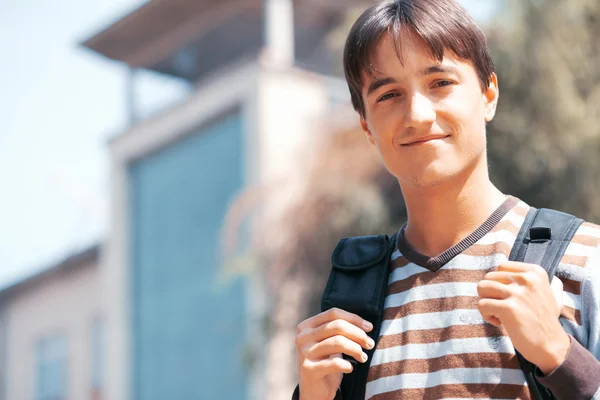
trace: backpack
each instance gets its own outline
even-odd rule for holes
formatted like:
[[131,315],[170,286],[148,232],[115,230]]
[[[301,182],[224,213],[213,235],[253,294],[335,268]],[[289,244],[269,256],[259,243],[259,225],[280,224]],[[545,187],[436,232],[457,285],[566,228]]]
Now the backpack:
[[[388,281],[390,260],[396,244],[397,233],[390,238],[386,235],[353,237],[341,239],[331,257],[332,269],[321,300],[322,311],[335,307],[354,313],[371,322],[374,328],[367,334],[377,343],[379,336]],[[510,261],[518,261],[541,265],[546,271],[551,281],[570,241],[583,221],[569,214],[547,209],[536,209],[532,207],[528,213],[517,237],[509,257]],[[344,375],[339,391],[344,400],[364,400],[368,370],[375,349],[365,351],[368,356],[368,362],[359,363],[349,356],[343,356],[355,366],[352,373]],[[516,352],[521,368],[525,374],[533,400],[550,400],[555,398],[549,390],[538,382],[535,377],[536,366],[525,359],[520,353]]]

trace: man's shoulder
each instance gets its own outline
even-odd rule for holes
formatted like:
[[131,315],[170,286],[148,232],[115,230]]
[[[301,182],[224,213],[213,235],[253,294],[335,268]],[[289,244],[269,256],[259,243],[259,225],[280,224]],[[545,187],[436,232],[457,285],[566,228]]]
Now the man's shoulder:
[[600,225],[592,222],[584,221],[581,226],[580,230],[587,231],[594,236],[600,236]]
[[583,221],[572,238],[572,242],[590,248],[595,248],[600,246],[600,224],[584,220]]
[[[600,245],[600,222],[596,223],[584,220],[578,229],[573,238],[574,241],[583,240],[587,245],[596,247]],[[518,200],[511,211],[524,217],[531,208],[531,205],[520,199],[516,199]],[[558,209],[549,209],[553,211],[566,212]],[[579,216],[575,215],[573,216],[577,217]]]
[[[572,238],[560,262],[559,271],[566,272],[571,276],[578,275],[582,277],[589,274],[593,270],[598,270],[600,274],[600,224],[584,220]],[[512,211],[520,214],[524,219],[524,215],[529,211],[530,205],[520,199]],[[553,210],[557,212],[563,210]]]
[[562,259],[561,264],[571,267],[589,269],[600,269],[600,225],[586,221],[585,220],[579,227],[568,246]]

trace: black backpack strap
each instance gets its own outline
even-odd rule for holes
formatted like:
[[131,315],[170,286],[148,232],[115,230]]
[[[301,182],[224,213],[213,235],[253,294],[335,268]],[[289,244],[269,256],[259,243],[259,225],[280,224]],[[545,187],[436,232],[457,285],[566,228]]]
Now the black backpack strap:
[[[321,302],[321,311],[336,307],[358,315],[372,323],[374,328],[368,335],[377,343],[383,316],[383,311],[388,282],[391,255],[394,250],[397,234],[390,238],[386,235],[353,237],[340,240],[331,257],[332,268]],[[369,360],[364,363],[360,363],[347,356],[343,357],[352,363],[354,368],[352,373],[344,375],[341,385],[341,391],[344,400],[364,400],[368,372],[371,360],[375,349],[365,350]]]
[[[550,282],[554,276],[561,259],[568,245],[583,221],[571,215],[553,210],[545,209],[536,209],[531,207],[526,217],[509,256],[509,260],[525,262],[542,266],[547,271]],[[536,366],[524,358],[519,352],[515,350],[522,369],[525,374],[531,394],[534,400],[549,400],[554,399],[552,393],[535,379]]]

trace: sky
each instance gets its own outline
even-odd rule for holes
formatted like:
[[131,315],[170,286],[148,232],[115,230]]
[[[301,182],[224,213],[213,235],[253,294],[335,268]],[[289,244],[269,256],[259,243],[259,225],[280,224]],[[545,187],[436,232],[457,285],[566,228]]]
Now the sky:
[[[70,255],[102,241],[108,230],[109,184],[109,159],[107,140],[125,130],[127,121],[125,94],[127,70],[122,64],[101,57],[78,45],[84,40],[144,3],[144,0],[32,0],[27,2],[13,1],[0,2],[0,117],[0,289],[48,267]],[[150,73],[144,73],[136,79],[140,113],[147,114],[185,95],[187,87],[180,82]],[[477,20],[483,22],[493,14],[497,0],[459,0]]]

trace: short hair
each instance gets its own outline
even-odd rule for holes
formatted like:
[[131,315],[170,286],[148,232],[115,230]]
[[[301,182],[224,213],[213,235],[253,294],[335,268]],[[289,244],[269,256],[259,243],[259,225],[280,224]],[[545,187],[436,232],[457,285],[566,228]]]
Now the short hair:
[[442,61],[445,50],[449,50],[461,59],[470,61],[474,66],[483,91],[489,86],[491,76],[496,71],[489,53],[485,36],[465,9],[454,0],[392,0],[377,4],[367,9],[355,22],[350,31],[345,46],[343,59],[345,76],[349,87],[353,107],[364,117],[365,109],[362,93],[362,79],[361,75],[363,71],[369,75],[373,74],[372,57],[375,49],[384,33],[391,33],[394,39],[396,54],[402,63],[401,47],[399,44],[404,36],[412,31],[422,38],[428,47],[433,58]]

